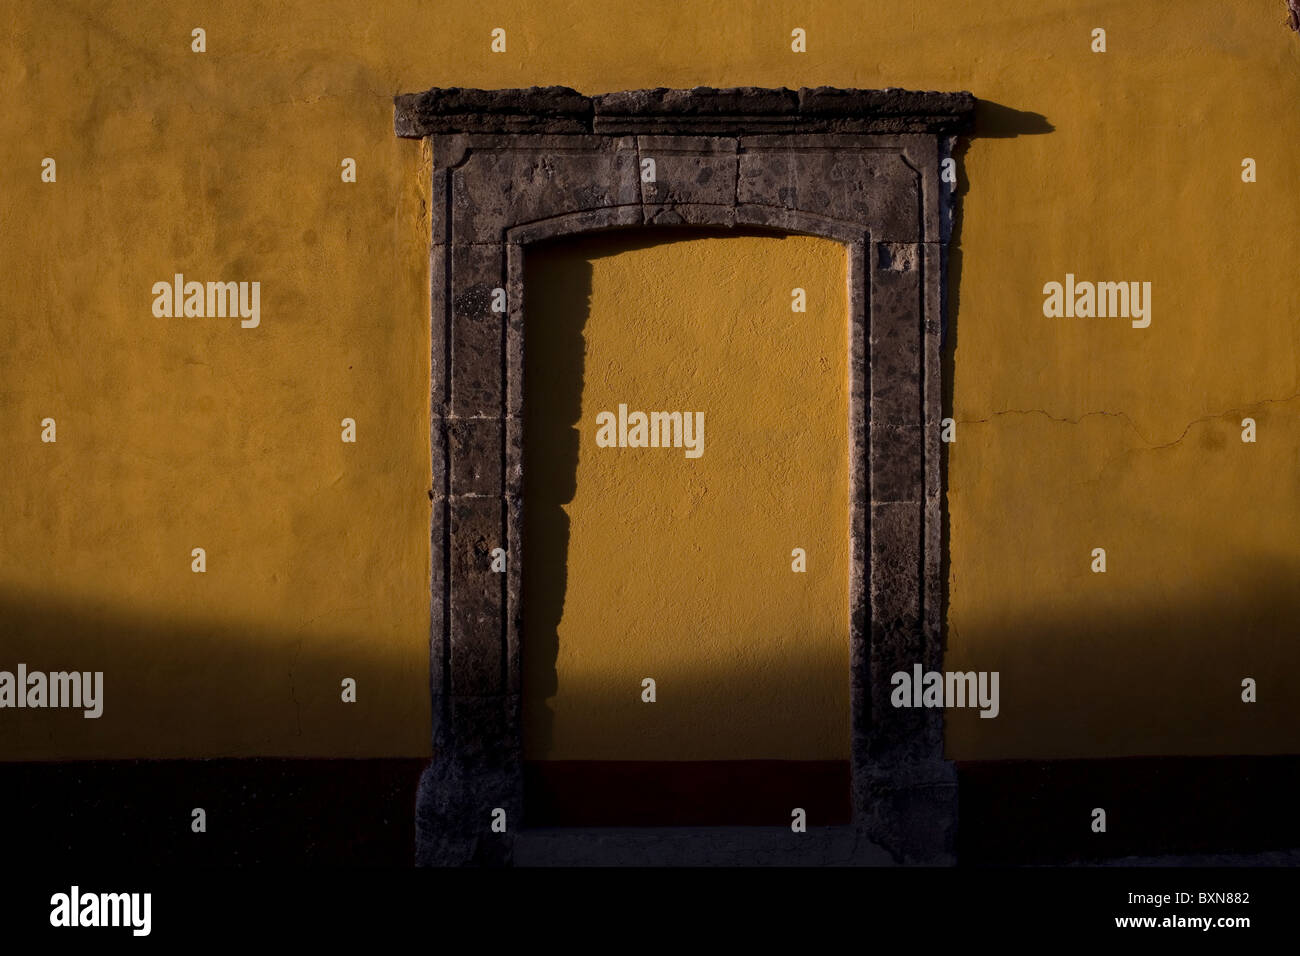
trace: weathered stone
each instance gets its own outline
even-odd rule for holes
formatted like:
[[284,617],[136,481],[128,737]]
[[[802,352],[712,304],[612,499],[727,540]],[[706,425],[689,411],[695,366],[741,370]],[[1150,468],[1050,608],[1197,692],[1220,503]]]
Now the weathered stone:
[[734,228],[736,224],[734,209],[731,205],[679,204],[658,205],[649,204],[644,207],[645,224],[659,226],[708,226],[729,229]]
[[522,691],[522,662],[523,604],[522,597],[523,565],[523,499],[521,493],[512,493],[506,497],[506,514],[509,563],[506,578],[506,602],[505,615],[506,693],[514,696],[516,713],[514,721],[508,725],[516,735],[523,735],[518,719],[518,697]]
[[505,469],[506,467],[504,493],[511,496],[520,497],[523,492],[523,458],[524,420],[522,415],[512,415],[506,421]]
[[936,759],[914,764],[894,765],[891,775],[871,774],[864,781],[866,791],[863,802],[868,808],[867,830],[880,845],[892,854],[898,863],[910,865],[952,865],[955,861],[957,814],[957,783],[955,767],[949,762]]
[[868,366],[867,333],[868,272],[866,262],[869,247],[865,240],[849,243],[847,253],[849,329],[849,357],[848,368],[850,384],[849,412],[850,560],[849,606],[850,614],[850,672],[854,754],[863,747],[862,737],[869,725],[870,711],[867,705],[870,684],[869,601],[868,583],[870,579],[868,518],[869,514],[871,445],[868,421]]
[[[524,366],[525,331],[524,311],[525,295],[525,245],[515,242],[508,242],[505,247],[507,267],[507,293],[508,303],[504,370],[506,377],[506,398],[504,415],[513,418],[521,418],[523,414],[524,390],[523,372]],[[508,474],[518,470],[510,467],[511,463],[521,468],[521,458],[511,458],[508,452],[507,457],[507,483],[511,482]]]
[[929,423],[937,423],[943,418],[942,403],[941,353],[943,336],[944,274],[944,252],[940,243],[923,243],[920,248],[921,260],[922,327],[924,332],[923,351],[923,420]]
[[[928,669],[939,669],[943,662],[943,651],[942,640],[944,581],[942,575],[942,494],[938,491],[926,495],[924,506],[923,548],[924,558],[921,598],[922,602],[922,639],[924,663]],[[927,457],[931,455],[930,450],[928,446]],[[932,457],[938,458],[937,450]]]
[[455,419],[447,422],[447,437],[450,462],[450,494],[455,497],[474,496],[498,496],[502,495],[503,455],[502,436],[503,422],[495,419]]
[[466,88],[435,88],[419,93],[395,96],[395,131],[398,136],[418,138],[440,133],[579,133],[591,130],[592,100],[569,88],[554,86],[521,89],[489,90]]
[[869,351],[871,371],[871,418],[873,422],[888,424],[915,424],[921,421],[921,278],[915,265],[919,258],[914,246],[909,248],[895,244],[875,243],[869,257],[871,269],[870,297],[871,301]]
[[[449,526],[449,501],[440,491],[431,495],[430,541],[431,569],[430,617],[429,630],[430,677],[431,694],[435,696],[449,690],[450,626],[449,614],[450,578],[448,565],[447,533]],[[433,712],[433,736],[436,740],[441,730],[441,714],[436,708]]]
[[956,133],[968,130],[974,113],[974,97],[967,93],[906,91],[901,89],[857,90],[822,87],[796,90],[748,87],[675,89],[663,88],[615,92],[586,97],[565,86],[521,89],[487,90],[455,88],[437,89],[395,97],[394,131],[400,136],[416,138],[442,133],[603,134],[665,133],[670,135],[730,131],[749,134],[768,132],[865,134]]
[[802,88],[798,93],[800,115],[809,125],[819,119],[825,121],[824,129],[829,132],[848,133],[933,133],[966,131],[973,118],[975,97],[966,92],[946,93],[910,91],[893,88],[880,90],[837,89],[824,87]]
[[502,693],[504,689],[502,670],[505,575],[491,570],[493,550],[508,545],[501,498],[451,498],[450,504],[449,552],[450,692],[458,696]]
[[922,501],[924,468],[921,426],[884,424],[873,422],[871,426],[871,498],[873,504],[892,502],[918,502]]
[[872,667],[873,700],[887,704],[890,690],[889,677],[898,670],[909,670],[913,664],[921,660],[920,595],[922,560],[922,511],[920,503],[891,502],[872,505],[870,522],[871,549]]
[[918,213],[921,220],[921,242],[943,242],[942,207],[947,187],[937,176],[927,175],[927,171],[940,169],[940,152],[936,136],[925,135],[905,135],[896,137],[899,160],[915,173],[919,195]]
[[504,389],[502,353],[506,318],[505,312],[493,312],[494,298],[504,297],[507,284],[504,248],[495,244],[458,245],[450,247],[452,266],[450,278],[450,412],[458,417],[499,416],[502,412]]
[[638,166],[634,149],[618,147],[616,142],[603,140],[593,147],[575,143],[549,146],[525,142],[506,148],[478,149],[472,139],[468,157],[453,171],[452,232],[455,241],[465,243],[500,242],[508,228],[584,210],[639,203],[641,198]]
[[[417,818],[418,860],[429,865],[510,863],[522,810],[520,700],[522,602],[523,374],[526,329],[523,261],[527,243],[598,230],[641,225],[753,226],[820,236],[846,244],[849,262],[850,486],[850,660],[853,827],[827,846],[832,858],[851,861],[839,848],[875,841],[900,862],[948,861],[955,810],[950,764],[943,761],[942,710],[891,708],[889,675],[917,663],[934,670],[942,665],[940,370],[945,232],[955,197],[938,181],[938,161],[974,111],[970,94],[820,89],[641,90],[587,97],[565,88],[523,90],[436,90],[398,98],[394,122],[399,135],[432,137],[431,541],[433,553],[430,640],[434,759],[422,779]],[[777,860],[780,848],[753,846],[749,857],[727,856],[735,838],[713,829],[694,836],[704,860]],[[512,824],[507,834],[490,833],[492,808],[506,808]],[[491,572],[493,547],[507,549],[505,574]],[[642,158],[656,159],[655,182],[640,181]]]
[[516,799],[516,795],[503,788],[511,782],[508,777],[518,771],[519,736],[516,727],[511,725],[508,694],[474,695],[453,694],[449,699],[449,715],[458,731],[456,754],[462,765],[480,768],[492,777],[486,781],[490,785],[482,796],[486,811]]
[[[654,182],[641,181],[641,198],[646,207],[646,221],[651,224],[661,223],[665,207],[674,207],[686,204],[707,204],[731,207],[735,205],[737,167],[736,140],[728,138],[641,136],[636,138],[640,166],[651,158],[656,166]],[[684,222],[691,222],[690,213],[680,213]]]
[[873,239],[916,241],[919,231],[920,198],[918,174],[893,152],[832,149],[809,149],[792,142],[781,148],[753,149],[740,153],[737,198],[740,203],[785,208],[844,222],[860,223],[869,226]]
[[594,97],[596,114],[601,120],[612,123],[617,119],[643,122],[657,118],[670,121],[688,118],[715,118],[723,120],[740,117],[755,118],[760,121],[769,121],[796,115],[798,107],[798,96],[793,90],[751,87],[724,88],[696,87],[691,89],[673,89],[661,88],[607,93]]
[[[433,701],[435,713],[441,715],[438,725],[446,729],[434,740],[434,757],[422,775],[416,798],[417,864],[428,866],[498,866],[510,863],[515,833],[522,819],[520,792],[519,742],[509,728],[517,723],[517,700],[504,696],[471,696],[437,695]],[[493,832],[492,821],[498,807],[506,812],[506,832]]]
[[433,417],[430,428],[434,434],[434,469],[437,476],[441,455],[436,444],[439,439],[437,420],[446,413],[450,405],[451,363],[450,341],[451,323],[451,264],[449,246],[435,241],[431,244],[429,264],[431,281],[430,309],[431,321],[430,364],[431,371],[430,394]]
[[868,234],[862,225],[846,222],[778,206],[739,203],[735,207],[735,221],[737,226],[751,226],[791,233],[810,235],[847,244],[864,241]]
[[628,205],[584,210],[555,218],[513,227],[506,233],[511,243],[526,244],[562,236],[579,234],[613,228],[639,226],[644,223],[643,207],[638,198]]

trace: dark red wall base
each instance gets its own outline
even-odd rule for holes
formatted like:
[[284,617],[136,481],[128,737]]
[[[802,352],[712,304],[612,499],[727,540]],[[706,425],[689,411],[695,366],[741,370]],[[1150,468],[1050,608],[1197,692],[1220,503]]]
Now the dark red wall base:
[[525,763],[524,790],[525,826],[789,826],[794,808],[804,808],[808,827],[849,823],[851,770],[848,761],[752,761],[553,761]]

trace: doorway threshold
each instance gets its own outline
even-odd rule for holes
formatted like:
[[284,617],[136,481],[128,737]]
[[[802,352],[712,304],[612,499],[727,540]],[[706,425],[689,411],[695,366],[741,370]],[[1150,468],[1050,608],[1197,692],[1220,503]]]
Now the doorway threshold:
[[852,826],[810,827],[806,832],[796,833],[786,826],[762,827],[740,826],[732,827],[653,827],[527,828],[514,835],[513,864],[520,867],[639,866],[890,866],[897,863],[887,851],[870,840],[862,830]]

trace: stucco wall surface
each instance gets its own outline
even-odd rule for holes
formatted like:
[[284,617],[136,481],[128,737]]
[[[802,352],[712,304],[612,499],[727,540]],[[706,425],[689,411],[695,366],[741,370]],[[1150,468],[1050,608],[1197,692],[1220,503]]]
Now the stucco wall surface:
[[[1001,715],[950,714],[948,755],[958,759],[1295,752],[1300,718],[1297,473],[1300,468],[1300,290],[1294,277],[1300,198],[1295,183],[1300,47],[1279,0],[1176,0],[631,4],[619,0],[455,4],[6,2],[0,62],[0,642],[0,668],[104,670],[105,717],[62,711],[4,711],[0,759],[229,755],[418,756],[428,752],[428,151],[392,135],[392,95],[436,86],[511,87],[562,83],[588,93],[633,88],[750,85],[968,89],[982,100],[975,139],[958,156],[962,215],[949,264],[950,413],[958,423],[947,474],[950,532],[948,668],[1000,671]],[[729,378],[717,386],[717,449],[740,440],[744,421],[791,423],[775,395],[843,400],[816,383],[755,393],[742,387],[745,357],[786,370],[782,351],[763,344],[762,309],[782,269],[808,273],[797,285],[828,290],[841,280],[842,255],[810,240],[746,238],[588,256],[569,250],[554,269],[591,268],[593,353],[620,357],[634,380],[669,364],[638,338],[684,315],[716,325]],[[781,732],[757,694],[699,756],[836,751],[837,729],[816,716]],[[1152,282],[1151,322],[1043,316],[1043,285],[1069,274],[1083,280]],[[179,272],[191,279],[261,282],[260,321],[154,316],[152,285]],[[617,550],[616,503],[579,491],[572,522],[586,545],[570,570],[576,641],[596,639],[596,579],[574,573]],[[787,553],[798,503],[775,504],[755,491],[750,525],[719,510],[705,527],[731,525],[727,547]],[[760,594],[786,634],[831,633],[839,610],[802,611],[791,574]],[[818,468],[843,439],[841,415],[825,415],[797,436],[813,483],[843,480]],[[560,754],[610,751],[606,730],[575,705],[554,727]],[[690,564],[732,609],[749,606],[710,536]],[[684,565],[666,540],[660,562],[642,561],[642,603],[679,585]],[[829,636],[810,664],[781,694],[820,694],[835,657]],[[698,591],[689,606],[663,611],[655,628],[697,626],[721,649]],[[695,474],[664,478],[647,497],[689,508]],[[834,363],[840,318],[811,312],[808,334]],[[579,483],[618,482],[596,457],[578,459]],[[688,654],[653,666],[730,678]],[[830,509],[809,534],[830,543],[843,533]],[[582,407],[618,398],[588,377]],[[1258,680],[1258,703],[1240,702],[1242,678]],[[340,702],[342,678],[357,680],[357,703]],[[340,442],[342,418],[356,419],[357,443]],[[791,52],[792,29],[807,30],[807,53]],[[40,442],[44,418],[57,420],[57,443]],[[1107,573],[1089,570],[1096,547],[1107,549]],[[206,549],[207,572],[190,571],[194,547]],[[507,30],[506,53],[489,49],[495,27]],[[1240,441],[1244,417],[1257,422],[1257,442]],[[56,159],[57,181],[42,182],[42,158]],[[1107,52],[1091,51],[1093,29],[1106,29]],[[341,181],[343,159],[356,159],[356,183]],[[1256,161],[1257,182],[1241,181],[1245,157]],[[206,53],[190,49],[197,27],[206,30]],[[652,734],[638,757],[663,756]],[[653,312],[658,326],[619,322]],[[841,576],[813,585],[840,594]]]

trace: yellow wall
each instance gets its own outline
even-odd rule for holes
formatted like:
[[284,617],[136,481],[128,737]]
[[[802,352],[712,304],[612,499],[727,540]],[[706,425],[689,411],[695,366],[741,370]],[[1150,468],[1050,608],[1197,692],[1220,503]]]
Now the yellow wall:
[[[4,711],[0,756],[417,755],[427,752],[427,217],[422,147],[392,137],[391,94],[437,86],[505,87],[561,83],[586,91],[727,84],[968,89],[986,101],[1043,116],[1053,132],[976,139],[962,157],[964,204],[955,287],[954,410],[960,423],[949,472],[951,547],[948,666],[1001,671],[1002,716],[953,715],[948,752],[955,758],[1295,751],[1297,735],[1297,615],[1300,303],[1292,244],[1300,218],[1294,172],[1300,38],[1286,29],[1281,0],[1169,0],[828,3],[627,4],[624,0],[486,4],[36,3],[8,4],[0,58],[0,510],[0,665],[106,670],[106,717]],[[1042,284],[1065,275],[1154,282],[1152,327],[1042,317]],[[153,318],[150,285],[178,271],[199,279],[261,280],[262,327],[246,330],[229,320]],[[637,312],[617,283],[677,254],[658,250],[593,262],[592,287],[609,289],[593,322]],[[685,300],[705,300],[703,267],[682,274]],[[1259,678],[1260,703],[1238,703],[1238,681]],[[1089,550],[1107,547],[1110,572],[1089,574]],[[359,703],[338,702],[341,677],[359,679]],[[1243,415],[1259,421],[1258,444],[1237,440]],[[508,29],[508,53],[489,53],[488,30]],[[338,442],[342,417],[358,420],[358,444]],[[808,54],[788,51],[793,26],[808,30]],[[1089,30],[1107,29],[1109,53],[1089,52]],[[340,183],[339,160],[357,158],[358,183]],[[58,444],[40,444],[39,422],[58,420]],[[1243,156],[1259,161],[1259,182],[1239,181]],[[189,572],[194,546],[208,549],[208,573]],[[39,181],[43,156],[57,158],[58,183]],[[193,27],[206,28],[208,53],[189,51]],[[988,132],[1015,126],[984,112]],[[776,267],[756,246],[746,262]]]
[[[588,238],[539,250],[527,262],[524,634],[525,755],[544,759],[848,759],[848,448],[846,255],[839,244],[808,237],[725,237],[652,230],[617,239]],[[682,449],[597,447],[596,415],[622,403],[629,409],[704,412],[703,445],[696,459]],[[794,288],[805,290],[807,312],[792,311]],[[644,677],[655,680],[655,702],[642,701]],[[795,547],[805,550],[804,572],[793,572]]]

